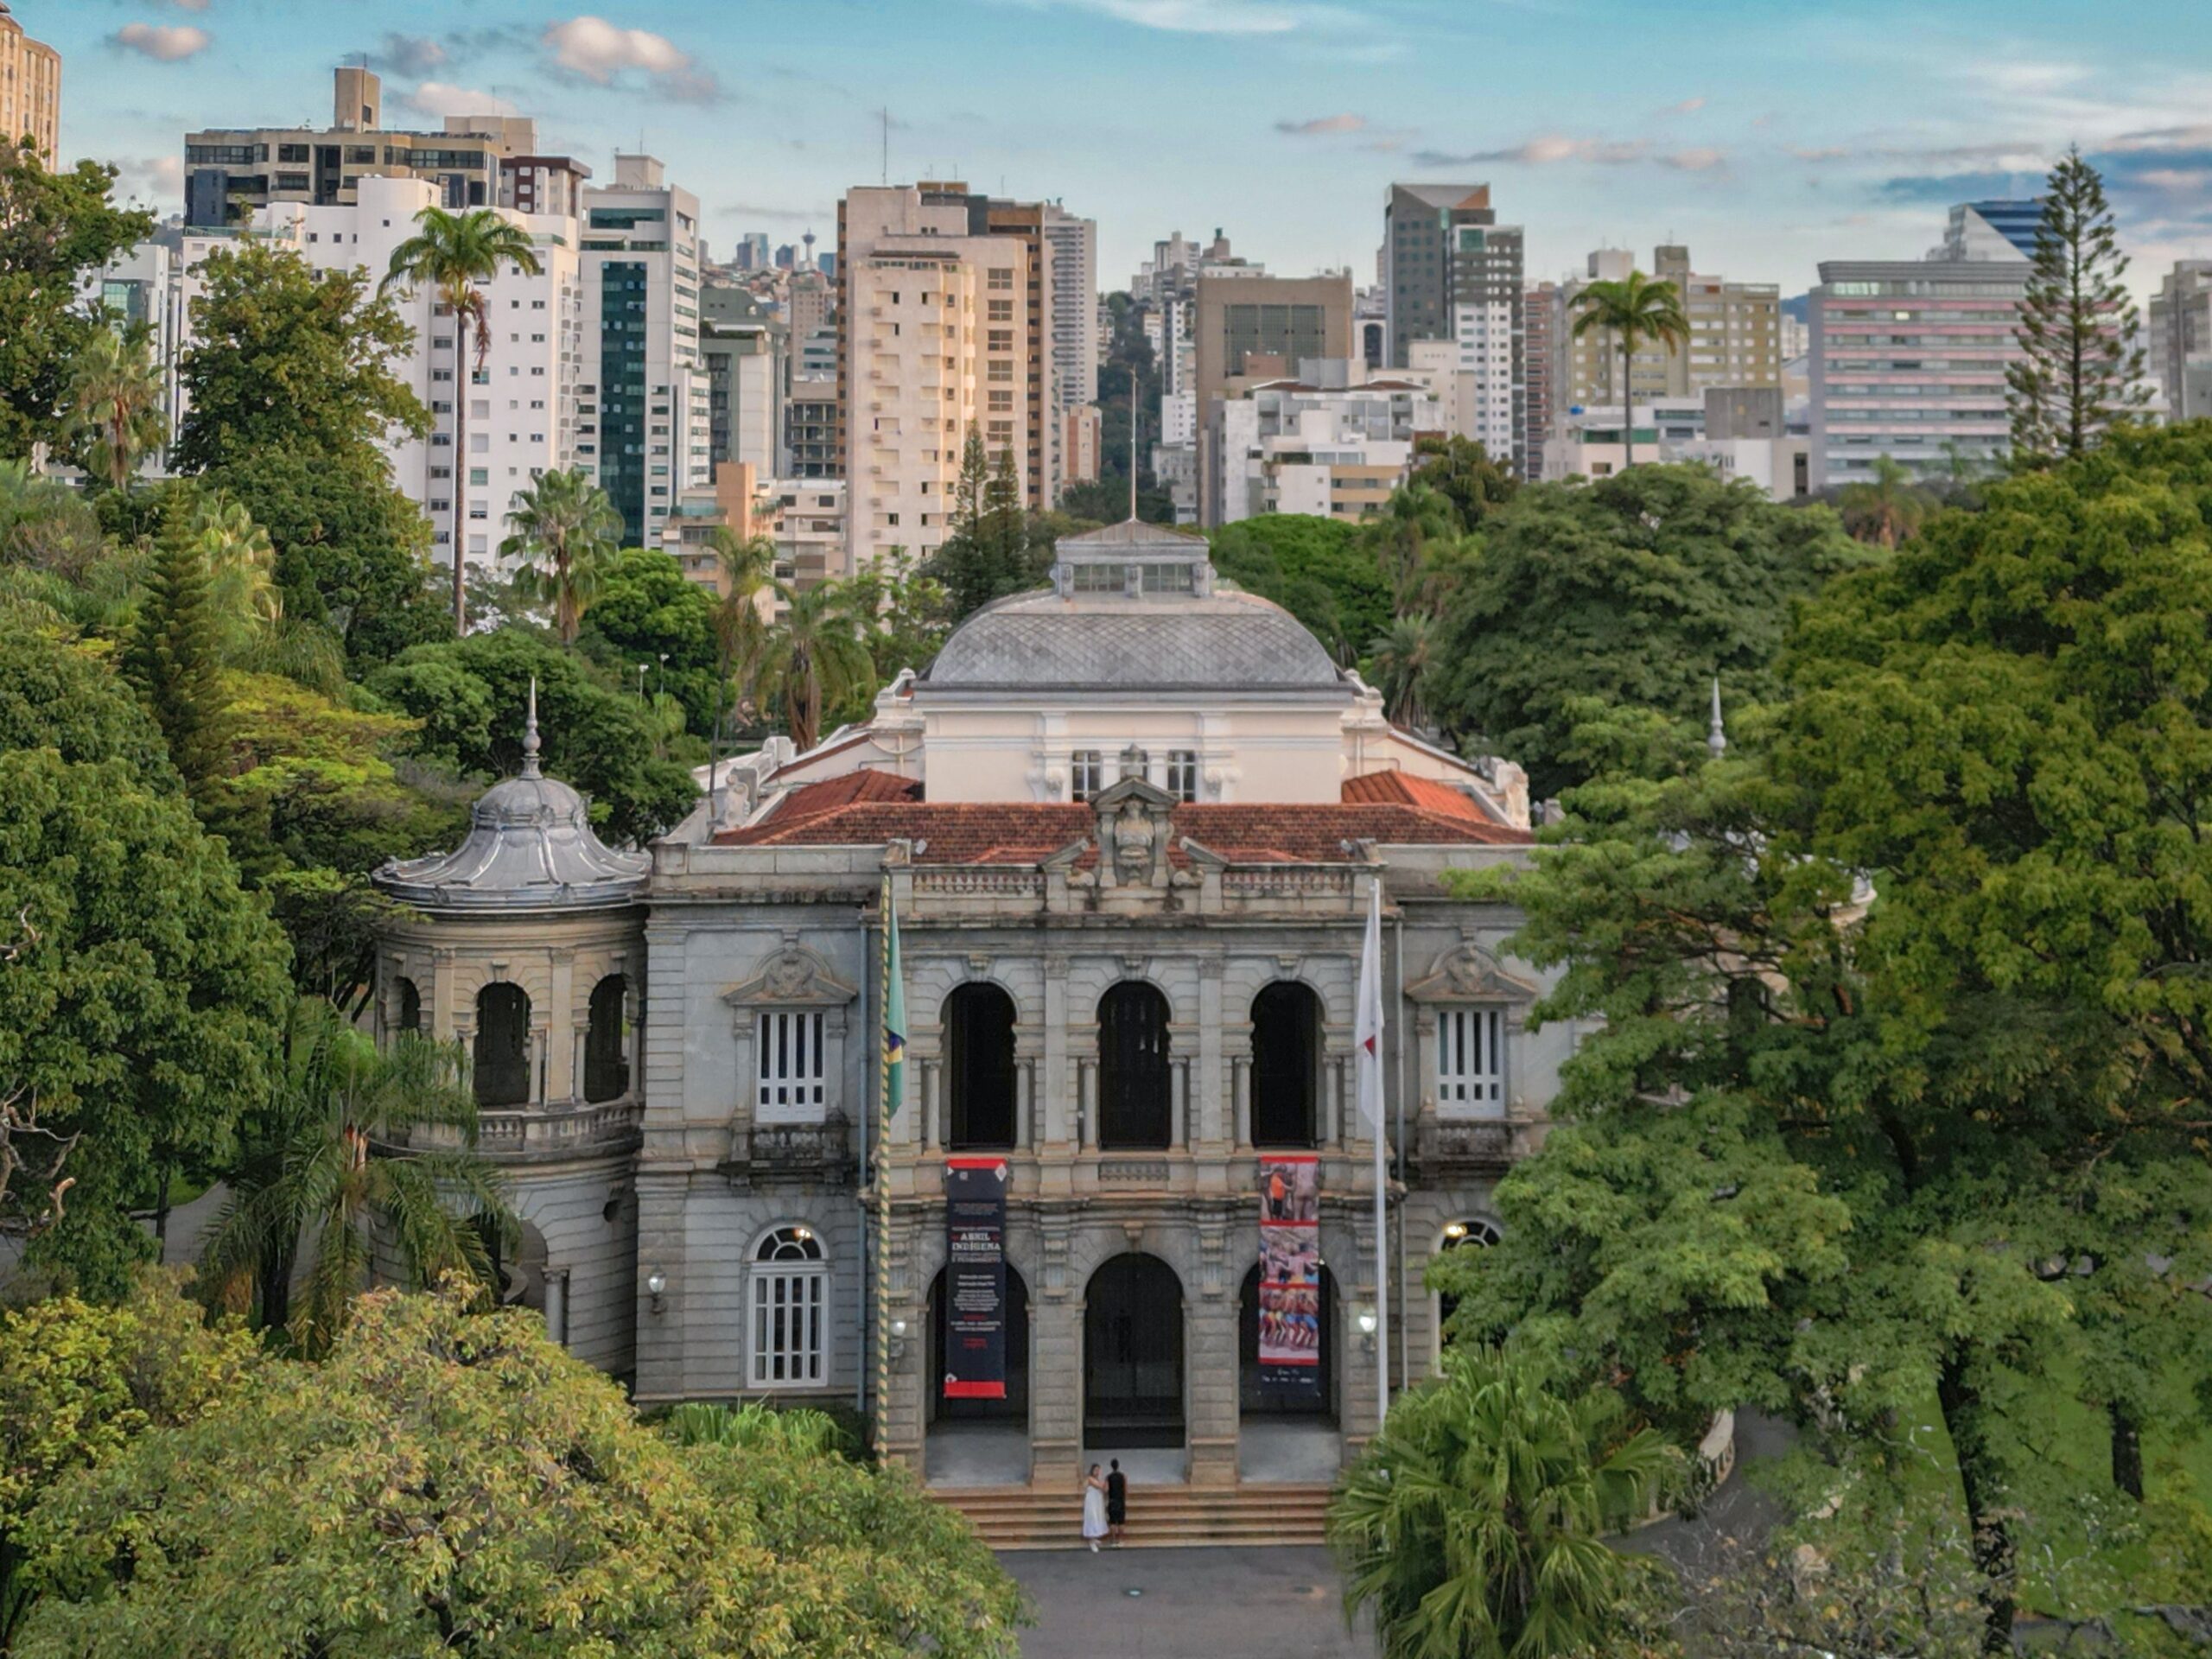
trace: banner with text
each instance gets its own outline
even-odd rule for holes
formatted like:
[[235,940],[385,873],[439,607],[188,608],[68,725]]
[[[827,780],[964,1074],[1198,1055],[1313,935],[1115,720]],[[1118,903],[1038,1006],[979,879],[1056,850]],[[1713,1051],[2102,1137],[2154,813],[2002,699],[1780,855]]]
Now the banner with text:
[[948,1160],[945,1177],[948,1252],[944,1291],[944,1398],[1001,1400],[1006,1397],[1005,1314],[1006,1290],[1004,1242],[1008,1166],[1002,1158],[957,1158]]
[[1257,1301],[1259,1384],[1263,1392],[1282,1404],[1319,1403],[1322,1388],[1319,1230],[1319,1158],[1313,1155],[1273,1155],[1261,1159],[1261,1267]]

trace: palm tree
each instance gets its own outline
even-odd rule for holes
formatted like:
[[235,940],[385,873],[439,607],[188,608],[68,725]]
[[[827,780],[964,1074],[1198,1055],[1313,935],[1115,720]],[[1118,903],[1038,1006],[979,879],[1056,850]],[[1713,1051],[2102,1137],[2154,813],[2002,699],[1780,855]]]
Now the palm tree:
[[457,214],[435,207],[423,209],[415,218],[419,231],[394,249],[379,294],[397,285],[429,286],[454,318],[457,329],[454,362],[457,369],[469,356],[469,325],[476,325],[474,370],[466,377],[456,374],[452,513],[453,596],[457,635],[466,633],[464,529],[467,472],[466,416],[468,389],[485,371],[490,348],[486,297],[476,283],[495,276],[502,263],[512,264],[521,274],[537,276],[542,268],[527,231],[493,208],[474,208]]
[[1399,725],[1417,729],[1429,723],[1421,691],[1434,659],[1435,639],[1432,619],[1426,614],[1410,613],[1395,616],[1388,630],[1375,639],[1370,645],[1377,689],[1382,693],[1387,716]]
[[1640,1569],[1606,1546],[1604,1535],[1647,1510],[1677,1457],[1651,1428],[1620,1435],[1618,1396],[1596,1389],[1570,1401],[1552,1392],[1534,1362],[1491,1347],[1447,1348],[1439,1376],[1402,1395],[1330,1504],[1329,1535],[1345,1567],[1347,1611],[1372,1606],[1386,1659],[1546,1659],[1591,1650],[1605,1635]]
[[874,667],[849,593],[842,583],[828,582],[797,594],[778,582],[777,592],[788,604],[784,618],[770,636],[761,668],[761,683],[781,696],[788,734],[799,753],[811,748],[819,738],[823,709],[855,696],[866,696],[874,685]]
[[1876,456],[1872,480],[1847,485],[1838,493],[1837,505],[1847,531],[1856,538],[1891,550],[1916,534],[1936,504],[1929,493],[1916,484],[1910,471],[1892,456]]
[[[238,1312],[259,1301],[263,1328],[286,1330],[308,1353],[324,1351],[344,1327],[351,1301],[369,1282],[373,1241],[379,1235],[395,1248],[412,1287],[420,1289],[455,1271],[494,1289],[488,1235],[510,1235],[515,1227],[497,1171],[474,1152],[477,1109],[460,1047],[404,1033],[383,1053],[326,1001],[303,997],[290,1017],[280,1088],[243,1137],[245,1148],[226,1179],[231,1192],[202,1253],[201,1280],[211,1297]],[[293,1270],[304,1239],[314,1249],[300,1311],[290,1307]],[[396,1152],[419,1128],[453,1144]]]
[[146,454],[158,450],[167,437],[162,375],[152,359],[142,332],[101,327],[92,332],[72,366],[67,403],[68,429],[88,469],[116,491],[125,490]]
[[1673,282],[1654,279],[1633,270],[1626,278],[1589,283],[1575,300],[1579,311],[1571,328],[1576,339],[1594,328],[1610,331],[1618,340],[1622,366],[1620,391],[1624,406],[1624,469],[1633,466],[1633,395],[1630,381],[1631,359],[1639,345],[1659,342],[1671,353],[1687,343],[1691,331],[1678,288]]
[[575,643],[582,616],[617,550],[623,523],[607,495],[579,469],[542,474],[530,490],[518,493],[506,518],[512,533],[500,544],[500,555],[520,562],[516,575],[516,591],[526,600],[544,600],[553,604],[556,633],[564,646]]
[[724,728],[722,696],[735,679],[738,708],[757,697],[759,672],[765,660],[769,635],[762,600],[772,590],[777,549],[772,539],[762,534],[741,539],[723,528],[715,531],[709,543],[716,561],[716,594],[710,619],[718,653],[715,719],[710,739],[710,785],[718,812],[721,782],[719,762]]

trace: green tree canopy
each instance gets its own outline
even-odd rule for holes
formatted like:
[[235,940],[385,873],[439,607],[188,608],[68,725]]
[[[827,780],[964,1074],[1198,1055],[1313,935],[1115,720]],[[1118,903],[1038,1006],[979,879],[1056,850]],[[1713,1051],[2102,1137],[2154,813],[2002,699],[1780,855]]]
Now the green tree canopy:
[[0,612],[0,750],[52,747],[67,762],[123,761],[151,793],[166,793],[181,787],[160,730],[112,665],[92,647],[51,638]]
[[287,992],[285,944],[260,900],[244,893],[221,844],[205,835],[181,795],[152,792],[126,762],[69,763],[50,748],[0,752],[0,928],[7,937],[0,968],[0,1096],[35,1109],[45,1129],[77,1139],[59,1173],[70,1185],[56,1198],[53,1182],[22,1185],[8,1198],[8,1219],[33,1232],[32,1255],[74,1274],[89,1290],[111,1295],[145,1242],[127,1211],[152,1198],[156,1170],[175,1159],[219,1150],[239,1112],[260,1097]]
[[107,319],[88,314],[79,302],[79,279],[152,233],[152,214],[116,207],[111,200],[116,169],[87,160],[69,169],[49,169],[34,144],[0,138],[0,456],[22,458],[41,441],[59,445],[64,438],[72,364],[93,336],[107,328]]
[[1312,515],[1274,513],[1238,521],[1214,531],[1210,539],[1211,558],[1219,574],[1246,590],[1284,606],[1312,631],[1339,664],[1350,664],[1392,624],[1394,588],[1355,526],[1337,520]]
[[711,734],[717,709],[716,684],[719,649],[714,628],[715,601],[710,591],[687,577],[672,556],[657,550],[627,549],[619,553],[601,578],[579,639],[583,654],[614,671],[620,684],[636,695],[642,666],[646,696],[664,689],[683,704],[688,730],[702,738]]
[[422,436],[429,430],[429,414],[390,365],[413,346],[414,332],[359,270],[315,270],[296,251],[248,238],[208,255],[200,269],[202,289],[190,302],[192,346],[181,358],[178,374],[188,404],[170,459],[176,470],[189,474],[219,470],[266,450],[303,449],[320,454],[323,465],[372,466],[379,476],[386,471],[378,444],[393,433]]
[[959,1517],[931,1502],[905,1474],[775,1446],[677,1445],[637,1423],[618,1386],[564,1354],[526,1311],[467,1316],[457,1297],[371,1295],[326,1363],[270,1363],[219,1408],[183,1427],[152,1432],[65,1487],[38,1518],[51,1590],[23,1633],[22,1659],[155,1659],[217,1650],[246,1659],[330,1651],[372,1659],[435,1652],[664,1659],[884,1659],[922,1650],[956,1659],[1013,1659],[1020,1594]]
[[1701,467],[1646,466],[1593,485],[1530,486],[1487,521],[1481,555],[1467,569],[1444,619],[1438,657],[1444,666],[1429,691],[1430,709],[1450,733],[1482,741],[1526,767],[1539,798],[1583,780],[1587,772],[1567,759],[1579,700],[1592,698],[1652,708],[1701,728],[1716,673],[1728,707],[1772,694],[1773,668],[1792,602],[1872,556],[1845,535],[1833,512],[1777,505],[1750,484],[1722,481]]
[[1494,510],[1514,499],[1522,480],[1510,462],[1490,457],[1482,442],[1459,436],[1427,435],[1416,444],[1414,479],[1450,503],[1464,530],[1476,530]]
[[1618,353],[1621,373],[1612,390],[1623,404],[1625,471],[1634,467],[1635,391],[1631,365],[1638,347],[1658,343],[1670,355],[1690,343],[1691,329],[1680,288],[1671,281],[1655,279],[1633,269],[1625,278],[1590,282],[1578,294],[1570,332],[1575,339],[1596,331]]
[[543,473],[528,490],[517,493],[505,519],[512,531],[499,545],[501,557],[516,562],[514,578],[517,592],[526,600],[548,601],[553,607],[555,632],[563,644],[574,644],[583,618],[619,554],[622,522],[609,497],[579,468]]
[[493,632],[413,648],[369,677],[368,688],[388,704],[422,723],[414,752],[431,763],[486,777],[511,776],[518,770],[525,704],[532,675],[537,679],[543,768],[588,796],[594,824],[613,842],[642,842],[673,825],[697,803],[697,791],[685,766],[657,757],[653,730],[634,692],[605,683],[587,664],[527,628],[509,626]]

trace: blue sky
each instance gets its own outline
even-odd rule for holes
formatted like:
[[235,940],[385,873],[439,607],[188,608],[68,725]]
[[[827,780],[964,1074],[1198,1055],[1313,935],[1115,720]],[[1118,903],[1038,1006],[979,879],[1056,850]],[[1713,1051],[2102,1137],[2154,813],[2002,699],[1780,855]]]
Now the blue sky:
[[544,148],[579,155],[604,177],[613,149],[644,142],[701,200],[717,249],[749,228],[789,241],[810,226],[831,246],[839,191],[878,178],[886,105],[892,179],[949,175],[1024,197],[1057,197],[1101,223],[1101,286],[1120,287],[1155,238],[1225,228],[1238,251],[1286,275],[1345,264],[1370,282],[1384,189],[1392,178],[1491,182],[1503,219],[1528,227],[1532,276],[1561,274],[1592,247],[1688,240],[1700,269],[1804,289],[1821,257],[1916,257],[1939,240],[1945,205],[1974,194],[2025,193],[2069,141],[2106,166],[2139,288],[2175,257],[2212,254],[2212,0],[667,0],[649,6],[594,0],[594,11],[503,0],[10,0],[28,30],[65,52],[63,149],[116,162],[141,200],[173,210],[186,128],[328,120],[330,67],[360,52],[385,75],[388,124],[487,107],[536,114]]

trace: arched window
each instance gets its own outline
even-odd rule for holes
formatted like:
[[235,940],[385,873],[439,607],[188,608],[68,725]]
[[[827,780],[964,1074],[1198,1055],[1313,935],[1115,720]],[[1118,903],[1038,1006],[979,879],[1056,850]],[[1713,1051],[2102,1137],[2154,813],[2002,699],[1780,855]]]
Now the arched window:
[[1099,1003],[1098,1075],[1099,1145],[1105,1149],[1166,1149],[1171,1145],[1173,1107],[1171,1088],[1169,1009],[1166,996],[1150,984],[1131,981],[1111,986]]
[[420,993],[416,984],[410,978],[400,977],[396,980],[397,1019],[395,1029],[397,1033],[419,1034],[422,1027],[422,1007]]
[[[1495,1224],[1478,1217],[1451,1222],[1444,1227],[1438,1249],[1440,1255],[1461,1248],[1486,1249],[1499,1243],[1503,1234]],[[1440,1293],[1437,1300],[1437,1344],[1440,1354],[1445,1344],[1445,1328],[1458,1304],[1458,1297]]]
[[584,1097],[588,1103],[619,1099],[629,1091],[630,1076],[626,1014],[626,981],[620,974],[602,977],[591,992],[585,1048]]
[[948,1147],[954,1151],[1011,1149],[1016,1143],[1015,1007],[1006,991],[994,985],[977,983],[960,986],[945,1001],[943,1013],[949,1098]]
[[1309,987],[1294,982],[1277,982],[1262,988],[1251,1004],[1252,1051],[1249,1128],[1252,1146],[1272,1148],[1309,1147],[1318,1144],[1319,1089],[1322,1017],[1319,1000]]
[[805,1224],[790,1224],[772,1230],[755,1248],[750,1274],[750,1384],[763,1389],[819,1387],[825,1382],[828,1271],[819,1236]]
[[530,1000],[519,986],[503,982],[485,986],[477,997],[472,1077],[478,1105],[491,1108],[527,1104],[531,1096],[529,1047]]

